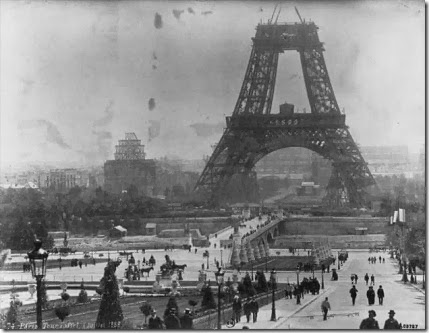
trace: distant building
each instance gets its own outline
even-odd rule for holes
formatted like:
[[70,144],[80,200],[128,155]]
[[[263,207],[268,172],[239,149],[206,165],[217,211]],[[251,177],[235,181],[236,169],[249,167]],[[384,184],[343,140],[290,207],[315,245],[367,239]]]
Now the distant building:
[[55,169],[50,171],[48,175],[44,174],[46,178],[44,179],[39,179],[39,184],[42,184],[49,188],[53,188],[58,191],[67,191],[67,190],[77,186],[76,181],[77,173],[78,173],[76,169]]
[[115,159],[106,161],[104,165],[104,189],[109,192],[119,194],[130,189],[133,185],[137,189],[138,193],[149,196],[153,196],[153,190],[155,186],[156,178],[156,166],[154,161],[145,159],[144,147],[141,142],[134,133],[125,133],[125,140],[119,140],[119,144],[116,146]]
[[118,238],[127,236],[127,229],[121,226],[116,226],[109,230],[109,236],[112,238]]

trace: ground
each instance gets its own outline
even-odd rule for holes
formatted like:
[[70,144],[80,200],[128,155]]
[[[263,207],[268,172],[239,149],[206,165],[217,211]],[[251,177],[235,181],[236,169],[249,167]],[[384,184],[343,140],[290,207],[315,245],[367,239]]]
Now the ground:
[[[382,327],[390,309],[395,310],[397,319],[404,324],[413,324],[425,329],[425,294],[411,285],[400,283],[401,275],[397,274],[398,268],[395,261],[389,258],[387,253],[370,253],[366,250],[351,250],[349,254],[349,259],[339,271],[339,281],[330,281],[330,274],[324,273],[325,288],[319,296],[306,295],[301,305],[296,305],[296,299],[282,299],[276,302],[277,321],[271,322],[271,305],[262,307],[257,324],[249,323],[249,328],[282,328],[355,329],[367,315],[370,308],[377,312],[376,318]],[[153,255],[157,261],[154,271],[158,271],[160,265],[165,262],[164,256],[168,254],[178,264],[187,264],[183,279],[196,281],[202,264],[207,268],[207,258],[201,257],[206,248],[199,248],[197,252],[178,249],[173,251],[155,250],[147,250],[145,254],[140,251],[134,254],[136,261]],[[49,270],[46,281],[100,281],[106,264],[93,265],[88,262],[88,266],[78,267],[66,267]],[[208,258],[209,266],[207,278],[215,281],[215,259],[225,263],[230,259],[230,250],[220,250],[218,245],[213,247],[221,239],[227,239],[233,230],[229,229],[211,238],[210,257]],[[365,273],[374,274],[376,286],[382,285],[386,295],[383,306],[368,306],[365,295],[367,290],[363,277]],[[30,273],[1,271],[0,281],[11,281],[12,279],[34,283]],[[124,306],[124,311],[128,317],[138,321],[144,319],[138,307],[143,298],[138,303]],[[296,271],[284,271],[276,267],[278,282],[296,282],[298,277]],[[357,287],[359,291],[356,305],[352,306],[349,291],[351,287],[350,274],[357,274],[359,278]],[[323,297],[328,297],[331,304],[330,316],[326,322],[322,320],[320,307]],[[70,316],[67,320],[95,322],[97,310],[89,313]],[[386,259],[386,263],[369,264],[367,259],[371,255],[380,255]],[[104,258],[109,257],[115,260],[119,255],[118,251],[95,252],[96,257],[102,254]],[[9,307],[9,293],[0,293],[0,308]],[[246,222],[246,227],[239,230],[244,234],[261,222],[258,219]],[[27,292],[19,292],[23,304],[34,303],[35,294],[32,300]],[[117,268],[117,277],[122,280],[126,266],[125,261]],[[271,255],[276,256],[279,250],[281,256],[292,255],[286,250],[271,249]],[[60,290],[49,290],[48,294],[51,299],[59,298]],[[274,267],[275,260],[270,258],[267,262],[268,272]],[[265,261],[253,266],[254,270],[265,269]],[[12,255],[12,261],[24,260],[22,256]],[[83,258],[82,251],[68,257]],[[322,275],[319,270],[314,273],[321,283]],[[313,274],[301,272],[299,278],[308,277]],[[80,290],[68,290],[72,296],[76,296]],[[153,271],[147,281],[154,281],[156,276]],[[232,275],[232,271],[227,271],[225,275],[226,279]],[[161,303],[157,306],[160,311],[166,306]],[[188,299],[186,298],[180,308],[186,306]],[[243,277],[246,271],[241,271],[239,278]],[[96,292],[88,290],[88,294],[91,296]],[[308,254],[301,249],[299,255]],[[418,279],[421,284],[422,278],[419,274]],[[10,287],[10,285],[4,285],[0,288]],[[235,327],[241,328],[242,322]],[[51,256],[55,261],[58,256]],[[332,250],[336,256],[337,250]]]
[[[266,306],[261,309],[260,320],[255,324],[240,323],[233,328],[240,328],[245,325],[252,329],[274,328],[279,329],[358,329],[362,320],[368,317],[368,310],[375,310],[377,314],[376,319],[382,329],[390,309],[396,312],[395,318],[402,324],[417,325],[418,329],[425,329],[425,292],[413,285],[402,283],[396,262],[385,253],[370,254],[366,251],[350,251],[348,260],[339,271],[339,281],[333,281],[325,278],[325,290],[318,296],[306,295],[302,303],[302,307],[296,306],[296,299],[283,299],[276,302],[276,313],[278,320],[274,322],[270,321],[271,313],[271,305]],[[386,295],[383,305],[379,305],[376,298],[376,305],[368,306],[366,295],[368,289],[363,278],[366,273],[375,275],[375,289],[382,285]],[[350,274],[357,274],[359,278],[357,283],[358,295],[355,306],[353,306],[349,292],[351,285]],[[320,305],[325,297],[328,297],[331,307],[327,321],[323,321]],[[370,255],[380,255],[386,259],[386,263],[369,264],[367,260]],[[285,276],[291,274],[280,272],[278,276],[280,280],[284,281]],[[418,275],[420,284],[416,285],[421,287],[422,276]]]

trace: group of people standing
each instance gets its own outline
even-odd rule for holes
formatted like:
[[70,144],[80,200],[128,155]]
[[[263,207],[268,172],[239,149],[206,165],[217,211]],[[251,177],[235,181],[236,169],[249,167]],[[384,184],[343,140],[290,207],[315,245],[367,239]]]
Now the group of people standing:
[[[377,320],[373,318],[376,317],[376,312],[373,310],[369,310],[369,317],[363,320],[361,323],[359,328],[367,330],[368,329],[378,329],[380,328]],[[402,327],[400,323],[395,319],[394,318],[395,312],[391,309],[388,314],[389,314],[389,318],[386,320],[383,328],[386,329],[401,329]]]
[[[368,263],[372,264],[376,264],[377,263],[377,257],[375,256],[371,257],[368,258]],[[385,258],[382,258],[380,255],[378,258],[379,259],[379,263],[385,263]]]
[[186,308],[183,316],[179,318],[174,309],[170,309],[168,314],[164,317],[164,321],[159,317],[157,316],[157,312],[153,309],[151,313],[151,317],[149,318],[148,329],[193,329],[193,320],[192,315],[190,309]]

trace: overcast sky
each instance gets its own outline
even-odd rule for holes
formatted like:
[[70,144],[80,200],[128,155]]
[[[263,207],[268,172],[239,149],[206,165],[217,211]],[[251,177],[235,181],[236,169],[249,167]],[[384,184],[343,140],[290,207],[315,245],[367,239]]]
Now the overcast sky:
[[[57,161],[61,166],[81,164],[102,165],[106,159],[113,159],[114,146],[127,132],[135,132],[145,146],[148,158],[173,155],[188,159],[199,159],[212,153],[211,146],[221,138],[226,115],[231,115],[241,87],[251,50],[251,41],[257,24],[270,18],[276,2],[146,1],[2,1],[0,3],[1,165],[12,165],[18,162]],[[346,121],[355,140],[360,145],[408,145],[411,151],[418,151],[425,140],[425,60],[424,1],[300,2],[282,2],[279,22],[299,21],[293,6],[298,7],[303,18],[312,20],[320,27],[319,36],[325,47],[324,55],[333,88],[340,108],[345,108]],[[278,105],[286,101],[309,109],[298,52],[288,51],[280,56],[272,113],[278,113]]]

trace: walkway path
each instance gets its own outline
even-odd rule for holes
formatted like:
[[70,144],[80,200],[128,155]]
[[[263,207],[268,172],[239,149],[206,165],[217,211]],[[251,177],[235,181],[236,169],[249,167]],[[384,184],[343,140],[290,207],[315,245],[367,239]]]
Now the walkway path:
[[[276,302],[277,322],[270,321],[271,315],[271,304],[261,307],[258,323],[239,323],[233,328],[241,328],[245,325],[252,329],[358,329],[361,321],[368,316],[368,310],[373,309],[377,314],[376,318],[381,328],[384,326],[384,322],[388,317],[388,313],[392,308],[396,313],[395,318],[403,324],[418,325],[418,329],[425,329],[425,294],[423,290],[412,285],[400,283],[401,275],[397,274],[397,268],[394,260],[389,258],[387,253],[379,254],[386,259],[386,263],[369,264],[367,260],[370,254],[366,252],[351,251],[349,255],[349,260],[340,268],[338,281],[325,281],[325,291],[318,295],[307,295],[298,309],[295,299],[291,300],[283,299]],[[366,295],[368,289],[363,278],[366,273],[375,275],[375,289],[382,285],[386,295],[383,305],[378,305],[368,306]],[[359,291],[355,306],[352,305],[349,290],[351,286],[350,276],[353,272],[359,276],[357,287]],[[328,297],[331,305],[331,310],[327,321],[323,321],[320,305],[324,297]]]

